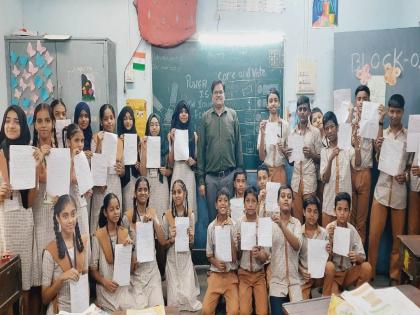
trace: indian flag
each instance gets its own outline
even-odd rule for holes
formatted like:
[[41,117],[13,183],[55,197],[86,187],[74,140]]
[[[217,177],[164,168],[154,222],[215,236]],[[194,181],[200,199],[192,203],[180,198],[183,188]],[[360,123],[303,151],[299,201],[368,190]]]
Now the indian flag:
[[144,71],[145,69],[145,60],[146,54],[144,53],[146,52],[136,51],[133,56],[133,69],[136,70]]

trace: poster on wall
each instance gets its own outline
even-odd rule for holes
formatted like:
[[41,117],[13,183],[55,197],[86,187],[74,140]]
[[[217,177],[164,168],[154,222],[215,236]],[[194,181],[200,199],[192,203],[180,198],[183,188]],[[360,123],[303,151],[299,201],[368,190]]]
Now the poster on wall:
[[312,27],[317,28],[326,28],[333,27],[338,25],[338,0],[313,0],[312,15]]

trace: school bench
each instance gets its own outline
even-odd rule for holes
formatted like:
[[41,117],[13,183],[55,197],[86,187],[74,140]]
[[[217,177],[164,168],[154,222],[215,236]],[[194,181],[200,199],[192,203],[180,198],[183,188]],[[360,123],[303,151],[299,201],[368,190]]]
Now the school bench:
[[[179,309],[177,307],[171,306],[165,306],[165,314],[168,315],[179,315]],[[112,315],[126,315],[126,311],[115,311],[117,312],[113,312]]]
[[410,283],[420,289],[420,235],[399,235],[398,237],[400,240],[400,254],[399,263],[401,271],[401,275],[400,280],[401,283]]

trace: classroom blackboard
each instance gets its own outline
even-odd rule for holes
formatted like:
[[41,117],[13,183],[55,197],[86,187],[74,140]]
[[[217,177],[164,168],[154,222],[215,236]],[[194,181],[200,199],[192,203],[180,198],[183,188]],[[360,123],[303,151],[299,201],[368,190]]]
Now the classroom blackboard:
[[152,47],[153,111],[158,114],[163,122],[163,130],[166,134],[169,129],[173,111],[178,101],[184,100],[190,103],[194,126],[198,130],[201,120],[202,114],[212,106],[210,89],[213,80],[221,79],[225,84],[225,104],[237,111],[240,123],[245,169],[255,169],[260,163],[256,149],[258,130],[260,120],[269,116],[266,107],[266,94],[270,88],[275,87],[280,93],[280,100],[283,100],[284,42],[267,45],[232,46],[224,45],[205,45],[197,41],[188,41],[176,47],[169,48]]
[[397,82],[395,86],[386,85],[386,103],[392,94],[398,93],[403,95],[406,101],[405,112],[403,121],[405,127],[407,127],[409,114],[420,114],[420,27],[410,28],[349,32],[334,33],[334,89],[351,88],[352,92],[360,83],[356,76],[356,71],[366,64],[370,65],[370,73],[373,75],[384,75],[384,64],[390,63],[394,67],[398,67],[402,70],[401,75],[397,78]]

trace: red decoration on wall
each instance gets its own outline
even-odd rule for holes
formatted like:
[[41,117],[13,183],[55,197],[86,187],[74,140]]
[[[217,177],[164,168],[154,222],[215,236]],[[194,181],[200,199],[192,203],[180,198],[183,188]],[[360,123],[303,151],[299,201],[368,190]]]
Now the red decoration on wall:
[[141,37],[150,43],[157,46],[168,47],[174,46],[183,42],[196,32],[196,18],[197,0],[174,0],[170,1],[162,0],[133,0],[137,9],[138,21]]

